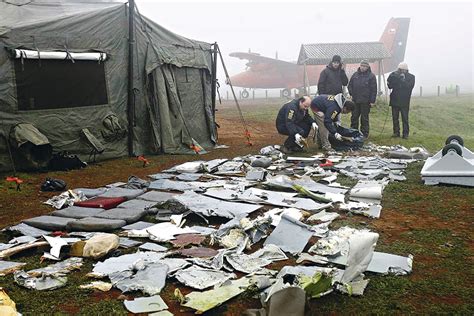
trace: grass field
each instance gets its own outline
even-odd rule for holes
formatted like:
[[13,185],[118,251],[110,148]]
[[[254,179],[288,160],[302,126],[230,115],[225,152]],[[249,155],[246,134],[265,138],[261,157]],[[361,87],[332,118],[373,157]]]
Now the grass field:
[[[451,186],[428,187],[422,184],[419,173],[423,163],[414,163],[407,170],[407,182],[391,183],[385,190],[382,203],[383,207],[381,219],[373,219],[341,212],[341,217],[333,223],[332,229],[345,225],[369,228],[381,234],[376,250],[402,255],[414,254],[413,274],[406,276],[379,276],[368,273],[367,277],[371,280],[363,297],[351,297],[339,294],[331,294],[322,298],[309,301],[307,315],[348,314],[449,314],[474,315],[474,246],[472,229],[474,222],[474,189]],[[252,135],[253,147],[246,147],[243,135],[243,129],[234,105],[228,102],[219,107],[218,120],[221,126],[219,133],[221,143],[230,145],[229,149],[215,150],[204,156],[159,156],[149,157],[151,165],[143,169],[141,162],[131,158],[123,158],[91,165],[86,169],[67,172],[18,174],[25,181],[20,192],[15,191],[7,182],[0,182],[0,228],[33,216],[50,212],[50,208],[41,203],[53,194],[39,192],[39,186],[46,176],[64,179],[70,187],[95,187],[117,181],[125,181],[132,174],[143,178],[148,174],[154,173],[181,162],[198,159],[229,158],[250,153],[256,153],[264,145],[281,143],[284,138],[276,134],[274,126],[275,116],[283,100],[245,100],[241,105]],[[371,142],[388,145],[400,143],[405,146],[424,146],[433,153],[442,147],[447,136],[457,134],[464,138],[466,146],[474,150],[474,98],[470,95],[457,98],[413,98],[410,116],[412,134],[408,140],[391,139],[391,120],[389,116],[384,127],[388,107],[380,103],[371,113]],[[26,290],[15,284],[12,276],[0,277],[0,287],[4,287],[17,305],[19,311],[25,315],[68,314],[99,315],[112,315],[127,314],[122,299],[141,296],[136,293],[122,295],[117,289],[106,293],[89,290],[80,290],[78,286],[92,281],[85,276],[92,268],[93,261],[87,259],[82,269],[69,275],[67,286],[58,290],[43,292]],[[259,308],[258,300],[244,294],[211,311],[208,315],[239,315],[247,308]],[[173,298],[173,292],[178,283],[169,282],[161,295],[175,315],[192,315],[191,311],[181,308]],[[45,266],[50,262],[40,262],[41,251],[33,251],[16,256],[10,259],[27,263],[26,270]],[[0,242],[6,242],[7,236],[0,233]],[[347,124],[349,117],[345,117],[343,121]]]

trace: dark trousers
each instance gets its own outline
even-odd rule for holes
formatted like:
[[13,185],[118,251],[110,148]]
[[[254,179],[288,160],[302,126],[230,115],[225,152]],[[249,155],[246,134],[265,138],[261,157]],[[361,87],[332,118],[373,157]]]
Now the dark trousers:
[[[295,142],[295,135],[297,135],[293,133],[293,134],[289,132],[285,125],[281,124],[283,125],[277,125],[277,129],[279,134],[286,135],[290,136],[285,140],[284,145],[286,147],[290,149],[296,148],[300,148]],[[300,133],[301,136],[305,138],[308,137],[310,131],[312,126],[310,124],[303,122],[297,125],[303,129],[303,133]]]
[[351,128],[358,130],[359,130],[359,117],[360,119],[360,126],[361,126],[360,130],[366,138],[369,134],[369,121],[370,105],[366,103],[356,103],[355,106],[354,110],[352,111],[351,120]]
[[403,136],[406,137],[409,135],[409,107],[400,107],[392,106],[392,110],[393,130],[393,134],[396,135],[400,135],[400,131],[399,116],[401,112],[401,114],[403,127]]

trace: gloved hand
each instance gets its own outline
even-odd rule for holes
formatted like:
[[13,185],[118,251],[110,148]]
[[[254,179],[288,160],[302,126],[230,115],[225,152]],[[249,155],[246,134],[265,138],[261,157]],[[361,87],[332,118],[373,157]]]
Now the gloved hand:
[[400,78],[403,82],[405,79],[405,74],[403,73],[400,74]]
[[342,139],[342,135],[338,133],[335,133],[334,137],[339,141],[343,140]]
[[336,125],[337,126],[341,126],[341,121],[337,121],[333,123]]
[[295,133],[295,142],[298,146],[303,147],[304,145],[304,139],[301,135],[297,133],[296,135]]
[[313,122],[312,124],[312,128],[315,132],[316,131],[318,130],[318,126],[317,123]]

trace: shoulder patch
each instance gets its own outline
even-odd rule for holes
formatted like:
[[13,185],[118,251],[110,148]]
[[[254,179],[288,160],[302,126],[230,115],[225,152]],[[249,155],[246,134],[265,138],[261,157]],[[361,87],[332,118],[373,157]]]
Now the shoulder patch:
[[331,119],[333,120],[337,117],[338,113],[339,112],[335,111],[331,114]]
[[294,110],[290,110],[288,113],[288,119],[291,120],[293,118],[294,114]]

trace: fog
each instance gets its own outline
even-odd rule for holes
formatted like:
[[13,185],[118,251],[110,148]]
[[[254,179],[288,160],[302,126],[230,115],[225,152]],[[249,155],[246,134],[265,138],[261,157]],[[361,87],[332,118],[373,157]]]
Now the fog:
[[[278,51],[278,58],[287,61],[297,61],[300,45],[304,43],[378,41],[390,17],[411,17],[405,60],[417,80],[416,89],[422,84],[424,91],[435,91],[437,85],[443,86],[460,84],[462,92],[474,91],[473,68],[473,2],[378,2],[356,3],[332,2],[280,2],[276,3],[255,1],[251,2],[171,2],[144,0],[136,0],[140,13],[152,19],[157,23],[170,30],[183,36],[212,43],[218,42],[231,75],[244,71],[246,61],[229,57],[229,53],[238,51],[245,52],[249,50],[273,58]],[[224,85],[223,71],[219,70],[219,80]]]

